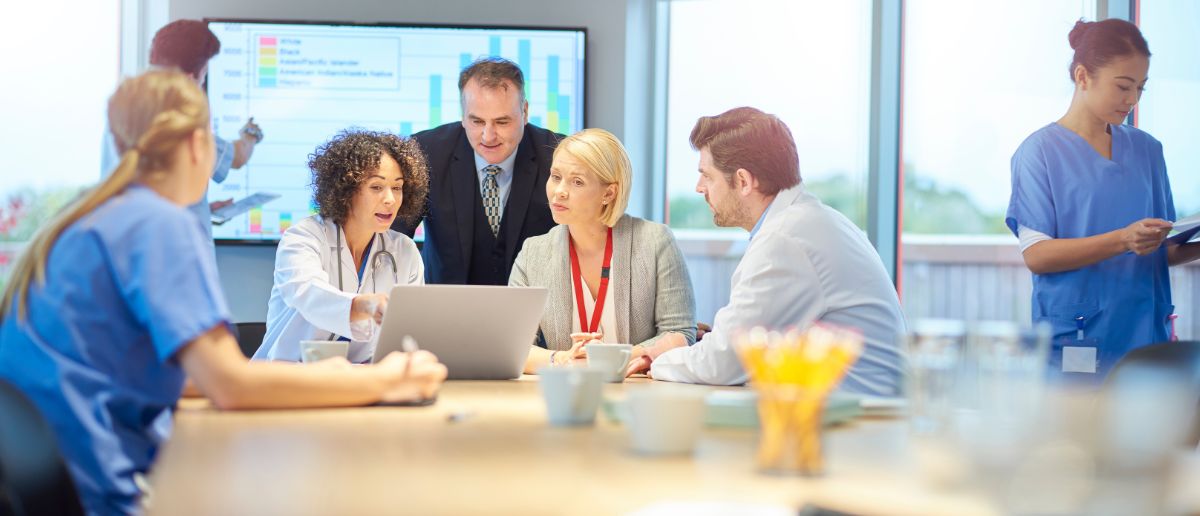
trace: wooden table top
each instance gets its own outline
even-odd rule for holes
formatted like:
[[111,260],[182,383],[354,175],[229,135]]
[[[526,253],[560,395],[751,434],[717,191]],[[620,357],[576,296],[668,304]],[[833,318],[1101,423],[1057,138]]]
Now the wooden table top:
[[[826,474],[816,480],[757,472],[754,462],[757,429],[706,428],[692,456],[650,457],[633,453],[625,427],[599,414],[594,427],[549,427],[536,376],[513,381],[452,381],[446,383],[436,404],[428,407],[373,407],[346,409],[236,412],[217,411],[204,400],[185,400],[177,414],[174,432],[162,451],[150,479],[154,490],[149,513],[162,515],[269,514],[305,515],[330,514],[621,514],[644,509],[649,513],[695,512],[707,508],[719,512],[749,512],[750,506],[774,506],[792,512],[810,502],[850,512],[889,514],[987,514],[993,512],[977,497],[932,492],[923,486],[913,460],[903,419],[862,419],[826,431]],[[620,397],[630,388],[665,388],[660,382],[636,381],[605,385],[605,396]]]

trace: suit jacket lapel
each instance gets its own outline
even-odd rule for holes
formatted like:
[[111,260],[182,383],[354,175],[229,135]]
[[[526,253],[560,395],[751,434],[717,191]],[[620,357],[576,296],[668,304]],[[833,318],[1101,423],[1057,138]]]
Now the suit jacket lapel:
[[617,342],[626,343],[630,342],[629,332],[631,308],[630,302],[631,284],[631,264],[633,244],[632,225],[630,217],[626,215],[620,218],[613,229],[614,247],[612,268],[610,272],[610,291],[614,298],[611,307],[615,312],[616,329],[618,338]]
[[537,185],[538,170],[535,160],[536,155],[530,138],[526,137],[522,139],[517,151],[510,190],[503,217],[502,228],[505,240],[506,256],[510,258],[514,256],[516,247],[521,238],[523,224],[532,196],[540,194],[545,196],[544,185]]
[[474,153],[464,131],[461,136],[450,165],[451,185],[457,232],[462,252],[462,262],[465,266],[470,260],[474,235],[475,198],[478,187],[478,177],[475,168]]

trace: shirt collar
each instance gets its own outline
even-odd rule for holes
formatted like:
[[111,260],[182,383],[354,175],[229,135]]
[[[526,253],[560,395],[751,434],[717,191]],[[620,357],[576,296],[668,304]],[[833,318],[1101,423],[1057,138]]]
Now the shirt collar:
[[[513,171],[518,150],[514,150],[508,157],[499,163],[494,164],[502,169],[501,174],[504,174]],[[473,152],[477,171],[482,172],[484,168],[491,164],[477,153]]]
[[769,211],[769,205],[768,208],[763,210],[763,212],[760,216],[755,225],[750,232],[749,240],[752,240],[756,235],[760,229]]
[[767,218],[773,211],[777,211],[796,202],[797,198],[805,194],[802,183],[790,188],[779,191],[771,202],[761,215],[756,224],[751,230],[749,239],[752,240],[761,228]]

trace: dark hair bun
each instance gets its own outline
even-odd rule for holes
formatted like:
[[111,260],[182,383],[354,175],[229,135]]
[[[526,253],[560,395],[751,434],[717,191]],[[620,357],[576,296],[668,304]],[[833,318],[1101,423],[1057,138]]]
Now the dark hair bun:
[[1082,42],[1084,35],[1095,22],[1086,22],[1082,19],[1079,19],[1069,33],[1068,37],[1069,43],[1072,49],[1077,49]]

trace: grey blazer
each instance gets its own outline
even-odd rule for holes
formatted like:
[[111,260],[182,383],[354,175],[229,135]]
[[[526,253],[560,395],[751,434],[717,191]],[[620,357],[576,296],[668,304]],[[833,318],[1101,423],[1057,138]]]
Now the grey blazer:
[[[671,231],[664,225],[624,214],[613,228],[614,248],[610,284],[618,342],[649,345],[665,332],[682,333],[689,345],[695,342],[696,324],[694,295],[685,261]],[[547,234],[527,239],[514,264],[509,282],[509,286],[540,286],[549,288],[548,300],[539,326],[548,350],[570,349],[571,317],[575,316],[572,299],[573,285],[568,247],[568,228],[563,224],[551,229]]]

